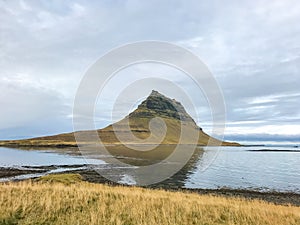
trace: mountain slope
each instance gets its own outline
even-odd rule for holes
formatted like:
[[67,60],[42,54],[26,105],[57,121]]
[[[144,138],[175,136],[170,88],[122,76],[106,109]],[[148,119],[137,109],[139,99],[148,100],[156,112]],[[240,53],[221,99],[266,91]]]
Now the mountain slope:
[[[220,142],[219,140],[212,138],[201,129],[195,122],[192,117],[188,114],[180,103],[163,95],[156,91],[152,91],[152,93],[131,113],[122,120],[97,131],[98,134],[104,144],[121,144],[120,140],[121,138],[122,143],[131,144],[155,144],[159,143],[166,144],[178,144],[180,139],[181,131],[183,131],[187,134],[194,134],[198,137],[197,145],[207,145],[210,138],[212,146],[218,144],[227,145],[240,145],[236,143]],[[35,146],[39,147],[46,146],[60,147],[77,146],[74,136],[74,133],[68,133],[56,135],[22,140],[6,141],[0,142],[0,146]],[[90,144],[95,136],[95,132],[91,131],[83,131],[79,132],[83,137],[85,141],[79,144]],[[187,135],[183,140],[182,144],[195,144],[195,138],[190,137]]]

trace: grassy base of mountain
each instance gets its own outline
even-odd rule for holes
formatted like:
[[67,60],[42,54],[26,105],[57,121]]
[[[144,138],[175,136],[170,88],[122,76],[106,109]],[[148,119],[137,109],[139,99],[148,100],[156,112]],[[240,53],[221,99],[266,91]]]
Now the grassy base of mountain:
[[76,174],[61,174],[57,175],[50,175],[40,178],[37,182],[33,181],[29,181],[0,184],[0,224],[173,224],[195,224],[204,225],[220,224],[271,225],[300,224],[300,207],[277,205],[256,200],[248,200],[240,198],[229,198],[178,192],[173,192],[161,190],[153,190],[135,187],[127,187],[119,186],[113,187],[100,184],[93,184],[82,181],[80,175]]
[[[149,125],[151,118],[130,118],[129,120],[130,130],[126,129],[125,119],[114,124],[114,126],[110,125],[105,128],[94,131],[81,131],[75,133],[80,134],[81,140],[75,140],[74,132],[42,137],[20,140],[0,141],[0,146],[15,147],[77,147],[77,145],[89,145],[95,143],[95,141],[99,136],[103,144],[108,145],[120,145],[123,143],[130,144],[136,144],[135,139],[145,140],[151,136],[151,132],[149,128]],[[172,144],[177,145],[180,139],[181,131],[192,134],[198,135],[198,141],[195,143],[195,138],[191,138],[187,137],[182,144],[195,144],[202,146],[211,145],[234,146],[240,146],[240,144],[232,142],[223,142],[211,137],[200,129],[193,123],[188,122],[181,124],[182,121],[168,118],[164,118],[167,130],[163,139],[159,136],[154,135],[151,142],[146,142],[146,144],[156,144],[158,143],[168,145]],[[121,143],[119,139],[116,135],[115,131],[121,135],[123,140]],[[159,130],[160,127],[156,128]]]

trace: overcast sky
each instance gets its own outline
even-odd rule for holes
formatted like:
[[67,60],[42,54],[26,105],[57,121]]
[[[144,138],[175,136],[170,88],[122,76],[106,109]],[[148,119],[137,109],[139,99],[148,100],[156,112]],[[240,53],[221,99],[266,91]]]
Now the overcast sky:
[[[101,56],[111,49],[129,42],[145,40],[156,40],[167,41],[185,47],[200,57],[214,75],[223,91],[227,110],[226,139],[247,142],[265,141],[300,142],[300,25],[300,2],[296,0],[252,1],[169,1],[72,1],[50,0],[30,1],[0,0],[0,135],[0,139],[6,139],[44,135],[72,131],[72,108],[74,96],[85,71]],[[134,80],[139,76],[154,74],[171,78],[177,71],[161,66],[153,66],[154,71],[147,65],[129,69],[127,72],[128,80]],[[107,102],[103,102],[97,111],[98,127],[105,126],[111,122],[108,116],[112,99],[107,90]],[[209,131],[209,110],[200,100],[197,108],[200,117],[196,119],[200,126]],[[189,91],[193,99],[197,99],[184,77],[176,76],[176,81]],[[111,84],[111,93],[118,89]]]

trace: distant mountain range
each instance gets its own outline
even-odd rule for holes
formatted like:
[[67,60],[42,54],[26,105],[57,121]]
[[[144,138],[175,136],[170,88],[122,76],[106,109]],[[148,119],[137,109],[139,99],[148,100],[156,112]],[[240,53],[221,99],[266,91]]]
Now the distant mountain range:
[[[202,130],[195,122],[191,116],[187,113],[182,104],[174,99],[171,99],[153,90],[149,96],[139,105],[137,109],[132,112],[123,119],[102,129],[96,131],[77,131],[84,137],[84,141],[78,143],[81,145],[93,144],[95,136],[95,134],[98,134],[103,144],[108,145],[118,145],[123,143],[128,144],[155,144],[159,143],[164,144],[178,144],[180,139],[181,131],[183,130],[187,133],[192,132],[194,135],[197,131],[198,141],[195,143],[194,138],[185,137],[183,144],[196,144],[203,146],[208,145],[210,138],[210,144],[213,145],[239,146],[239,143],[229,142],[224,142],[211,137]],[[74,147],[78,144],[75,139],[74,132],[48,136],[20,140],[0,141],[0,146],[23,147]],[[157,120],[151,120],[158,117],[162,119],[166,125],[164,126]],[[122,137],[122,142],[118,139]],[[152,129],[150,132],[149,125]],[[161,133],[165,130],[165,134]]]

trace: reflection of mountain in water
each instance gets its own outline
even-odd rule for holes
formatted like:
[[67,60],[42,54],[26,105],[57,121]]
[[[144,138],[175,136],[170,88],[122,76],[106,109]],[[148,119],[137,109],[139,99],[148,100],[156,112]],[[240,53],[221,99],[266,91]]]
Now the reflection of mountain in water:
[[163,187],[174,188],[180,188],[184,187],[186,181],[191,173],[195,170],[199,162],[203,156],[204,151],[203,148],[196,148],[192,156],[186,165],[179,171],[175,174],[169,178],[159,183],[150,186],[156,187],[160,187],[165,188]]
[[[103,166],[90,168],[92,170],[78,171],[81,174],[89,181],[96,182],[100,182],[109,181],[105,178],[109,178],[117,182],[121,182],[125,184],[135,184],[144,183],[145,180],[151,180],[153,176],[171,174],[162,178],[168,178],[160,183],[150,185],[150,187],[160,187],[177,188],[183,187],[186,180],[190,174],[194,171],[204,152],[202,148],[193,149],[193,153],[187,164],[182,164],[181,160],[186,153],[185,149],[189,149],[189,146],[184,146],[183,150],[176,153],[177,155],[176,159],[172,161],[168,160],[168,156],[173,153],[176,147],[175,145],[161,145],[155,149],[147,152],[142,152],[145,154],[139,154],[140,158],[136,158],[134,154],[130,150],[130,155],[124,155],[124,148],[112,148],[114,152],[115,157],[122,162],[125,166],[115,163],[115,159],[109,158],[101,158],[108,164],[111,169],[104,168]],[[147,169],[141,173],[137,174],[137,168],[141,168],[156,164],[160,162],[165,162],[164,165],[163,170]],[[99,148],[97,151],[98,155],[105,155],[103,154],[99,154]],[[91,155],[96,153],[91,151]],[[94,168],[97,171],[93,171]],[[99,174],[103,174],[103,177]]]

